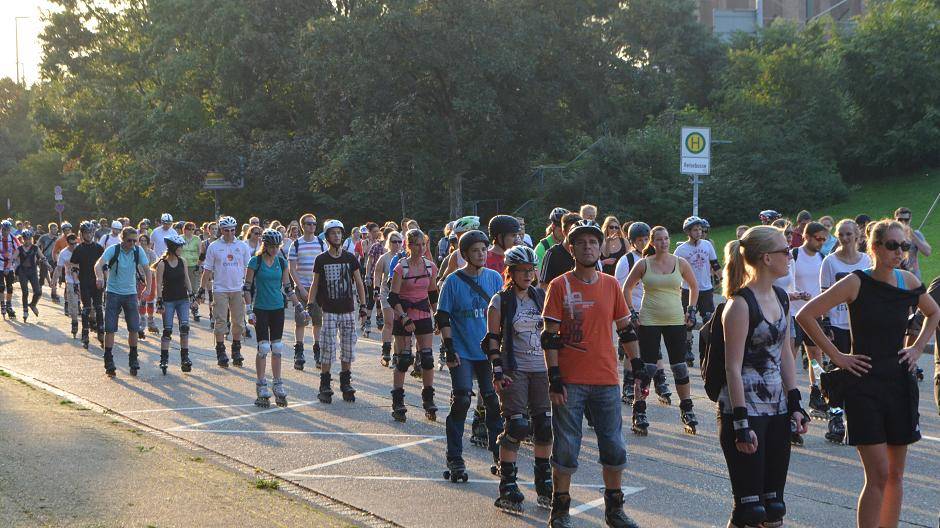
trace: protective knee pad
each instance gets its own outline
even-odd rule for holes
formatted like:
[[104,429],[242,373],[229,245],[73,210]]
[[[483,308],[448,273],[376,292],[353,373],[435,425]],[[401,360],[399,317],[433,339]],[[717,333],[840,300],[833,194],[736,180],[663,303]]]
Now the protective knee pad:
[[170,341],[172,337],[172,329],[170,328],[163,328],[162,331],[162,340],[166,341]]
[[735,499],[734,507],[731,520],[734,525],[742,527],[760,525],[766,518],[766,511],[759,496],[754,495]]
[[654,363],[645,363],[645,370],[649,379],[653,379],[655,376],[658,369],[657,365]]
[[524,440],[531,430],[529,421],[523,414],[518,414],[510,417],[505,426],[505,432],[508,439],[517,444]]
[[482,396],[483,403],[487,413],[487,417],[496,416],[500,415],[499,401],[498,396],[495,392],[491,392]]
[[190,326],[187,324],[181,324],[179,329],[180,335],[181,337],[185,337],[189,335],[190,331]]
[[420,362],[421,368],[427,370],[433,370],[435,366],[435,362],[434,358],[433,349],[429,348],[422,348],[419,352]]
[[765,504],[766,520],[772,522],[782,520],[786,513],[786,506],[781,495],[775,492],[763,494]]
[[552,425],[552,411],[547,411],[540,414],[536,414],[532,416],[533,443],[545,445],[551,442],[553,438]]
[[284,344],[280,340],[274,341],[271,345],[271,351],[273,356],[280,358],[282,355],[285,348]]
[[407,372],[409,367],[413,364],[414,358],[410,349],[406,349],[401,351],[397,355],[396,370],[400,372]]
[[674,378],[675,385],[685,385],[690,382],[689,373],[687,364],[683,362],[684,363],[679,363],[670,365]]
[[451,415],[452,415],[461,422],[466,419],[466,415],[471,406],[471,395],[470,391],[464,390],[454,390],[451,394]]
[[257,356],[260,358],[266,358],[268,354],[272,351],[272,347],[269,341],[262,341],[258,343],[258,349]]

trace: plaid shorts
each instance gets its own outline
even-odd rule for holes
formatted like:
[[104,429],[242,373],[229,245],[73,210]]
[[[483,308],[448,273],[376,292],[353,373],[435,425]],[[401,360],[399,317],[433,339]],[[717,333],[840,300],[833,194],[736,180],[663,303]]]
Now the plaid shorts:
[[333,363],[335,359],[337,333],[339,333],[340,345],[340,361],[345,362],[354,362],[354,350],[357,340],[357,321],[358,317],[355,312],[343,313],[335,313],[323,312],[323,320],[319,335],[319,342],[321,353],[320,360],[324,363]]

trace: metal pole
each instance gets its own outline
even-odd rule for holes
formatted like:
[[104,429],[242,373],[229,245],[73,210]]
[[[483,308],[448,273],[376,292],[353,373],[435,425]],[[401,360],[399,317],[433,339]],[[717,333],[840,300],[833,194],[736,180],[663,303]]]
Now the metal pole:
[[940,199],[940,194],[939,192],[932,205],[924,217],[921,223],[917,230],[921,230],[924,226],[928,218],[933,211],[935,207]]
[[699,204],[699,183],[700,185],[699,175],[692,175],[693,195],[693,199],[692,216],[698,216]]
[[216,190],[214,190],[214,201],[215,215],[215,219],[216,219],[220,218],[221,214],[220,213],[220,199],[219,192],[216,188]]
[[20,66],[21,64],[19,56],[18,20],[23,19],[27,19],[31,17],[20,16],[15,18],[15,35],[16,75],[16,80],[17,84],[25,84],[25,70],[21,76]]

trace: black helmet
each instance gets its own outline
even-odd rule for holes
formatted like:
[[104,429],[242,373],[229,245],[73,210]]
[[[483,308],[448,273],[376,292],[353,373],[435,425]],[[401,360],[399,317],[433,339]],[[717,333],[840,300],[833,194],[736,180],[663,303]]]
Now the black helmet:
[[770,223],[777,219],[781,218],[782,215],[778,211],[768,209],[760,212],[759,215],[759,219],[763,222]]
[[498,243],[501,235],[512,234],[516,234],[520,232],[521,226],[516,218],[508,215],[496,215],[490,220],[488,225],[489,237],[494,243]]
[[79,230],[81,232],[85,232],[94,233],[95,229],[95,228],[94,224],[90,221],[85,221],[81,222]]
[[592,220],[580,220],[573,225],[569,230],[567,234],[567,244],[573,244],[576,237],[583,234],[589,234],[595,236],[602,245],[604,241],[604,235],[598,223]]
[[556,225],[561,225],[562,217],[571,211],[561,207],[555,207],[551,212],[549,216],[549,221]]
[[481,242],[488,246],[489,244],[489,239],[486,234],[478,230],[470,230],[461,236],[458,243],[460,255],[466,258],[465,252],[474,244]]
[[649,225],[644,222],[633,222],[630,226],[628,230],[628,239],[632,242],[638,238],[650,235],[651,229]]

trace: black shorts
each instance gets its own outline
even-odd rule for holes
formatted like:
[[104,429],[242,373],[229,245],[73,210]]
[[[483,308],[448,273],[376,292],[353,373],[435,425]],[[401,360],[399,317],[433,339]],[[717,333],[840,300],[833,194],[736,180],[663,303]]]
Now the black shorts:
[[8,271],[0,272],[0,293],[5,291],[12,294],[13,292],[13,286],[16,281],[15,278],[15,274],[12,270]]
[[851,354],[851,335],[850,330],[845,330],[836,327],[832,327],[833,343],[839,351],[845,354]]
[[791,322],[793,326],[794,330],[794,345],[795,349],[799,347],[802,343],[803,344],[808,347],[815,347],[816,345],[812,340],[805,332],[801,326],[797,322],[796,324],[795,318],[791,318]]
[[907,445],[918,441],[921,437],[919,426],[917,381],[911,376],[908,381],[889,382],[881,380],[863,378],[845,398],[846,443],[853,446],[886,443],[890,445]]
[[[413,334],[414,336],[433,334],[434,329],[432,318],[423,318],[425,319],[413,320],[415,327]],[[401,319],[396,317],[393,327],[393,335],[396,336],[406,337],[412,335],[412,333],[406,331],[404,327],[401,323]]]
[[[715,311],[714,296],[714,289],[710,289],[708,290],[703,290],[698,292],[698,297],[696,305],[697,310],[702,322],[706,322]],[[681,289],[681,300],[683,309],[687,308],[689,304],[689,298],[690,292],[686,289]]]
[[660,344],[661,338],[665,343],[670,365],[677,364],[685,362],[686,342],[686,325],[650,326],[641,325],[638,330],[640,354],[644,363],[655,364],[661,357]]

